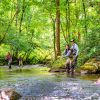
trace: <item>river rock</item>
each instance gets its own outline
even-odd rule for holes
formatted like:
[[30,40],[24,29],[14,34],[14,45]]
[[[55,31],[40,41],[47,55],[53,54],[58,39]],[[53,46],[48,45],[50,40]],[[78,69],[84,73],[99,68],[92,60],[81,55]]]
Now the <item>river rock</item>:
[[95,93],[91,96],[91,100],[98,100],[99,98],[99,94]]
[[91,100],[91,97],[87,97],[82,100]]
[[99,100],[99,96],[100,98],[99,94],[95,93],[94,94],[88,97],[84,98],[84,100]]
[[81,70],[81,74],[87,74],[89,72],[87,71]]
[[13,89],[9,88],[4,88],[6,89],[1,89],[0,92],[0,100],[19,100],[22,96]]

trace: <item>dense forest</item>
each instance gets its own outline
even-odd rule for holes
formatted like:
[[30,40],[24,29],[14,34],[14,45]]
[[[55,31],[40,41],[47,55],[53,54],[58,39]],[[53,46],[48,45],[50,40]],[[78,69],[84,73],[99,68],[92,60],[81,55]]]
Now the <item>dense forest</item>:
[[10,51],[13,56],[13,64],[17,63],[18,56],[20,55],[23,57],[24,63],[25,64],[47,63],[52,59],[56,59],[61,55],[65,48],[66,43],[70,43],[69,41],[74,38],[78,45],[80,50],[79,51],[80,55],[78,61],[80,65],[90,58],[96,56],[100,54],[100,5],[100,1],[98,0],[0,0],[0,65],[5,64],[5,55]]
[[0,0],[0,100],[100,100],[100,0]]

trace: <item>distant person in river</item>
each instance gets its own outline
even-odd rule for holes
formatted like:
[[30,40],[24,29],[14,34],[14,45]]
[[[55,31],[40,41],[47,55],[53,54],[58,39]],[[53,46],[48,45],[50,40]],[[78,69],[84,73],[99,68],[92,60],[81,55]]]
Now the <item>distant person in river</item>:
[[21,56],[20,55],[18,59],[19,67],[23,67],[23,61]]
[[72,50],[73,58],[72,71],[74,71],[74,70],[77,65],[77,61],[79,50],[78,46],[75,42],[73,38],[70,42],[71,42],[71,48],[70,49]]
[[67,43],[66,46],[64,53],[65,57],[67,57],[67,59],[65,64],[66,70],[67,68],[67,73],[70,73],[70,70],[72,73],[72,69],[73,59],[72,50],[71,50],[69,45]]
[[9,69],[11,69],[12,60],[12,56],[9,51],[6,56],[6,59],[8,62]]

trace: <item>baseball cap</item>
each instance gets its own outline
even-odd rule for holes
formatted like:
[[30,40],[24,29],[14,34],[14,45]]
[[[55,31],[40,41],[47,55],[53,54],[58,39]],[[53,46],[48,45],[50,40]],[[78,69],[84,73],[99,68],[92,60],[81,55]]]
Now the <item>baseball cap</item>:
[[74,39],[71,39],[70,42],[74,42]]

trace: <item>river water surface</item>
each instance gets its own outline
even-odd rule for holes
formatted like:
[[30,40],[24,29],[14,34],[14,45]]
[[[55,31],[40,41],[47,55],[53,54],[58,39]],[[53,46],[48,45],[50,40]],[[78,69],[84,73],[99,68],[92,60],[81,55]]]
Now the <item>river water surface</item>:
[[1,71],[0,76],[0,88],[12,88],[16,90],[16,91],[22,95],[22,99],[20,100],[100,100],[100,87],[99,85],[95,85],[94,83],[100,76],[100,75],[77,75],[71,76],[73,75],[68,75],[65,73],[49,73],[47,68],[46,68],[34,67],[36,68],[20,70],[19,69],[14,71]]

